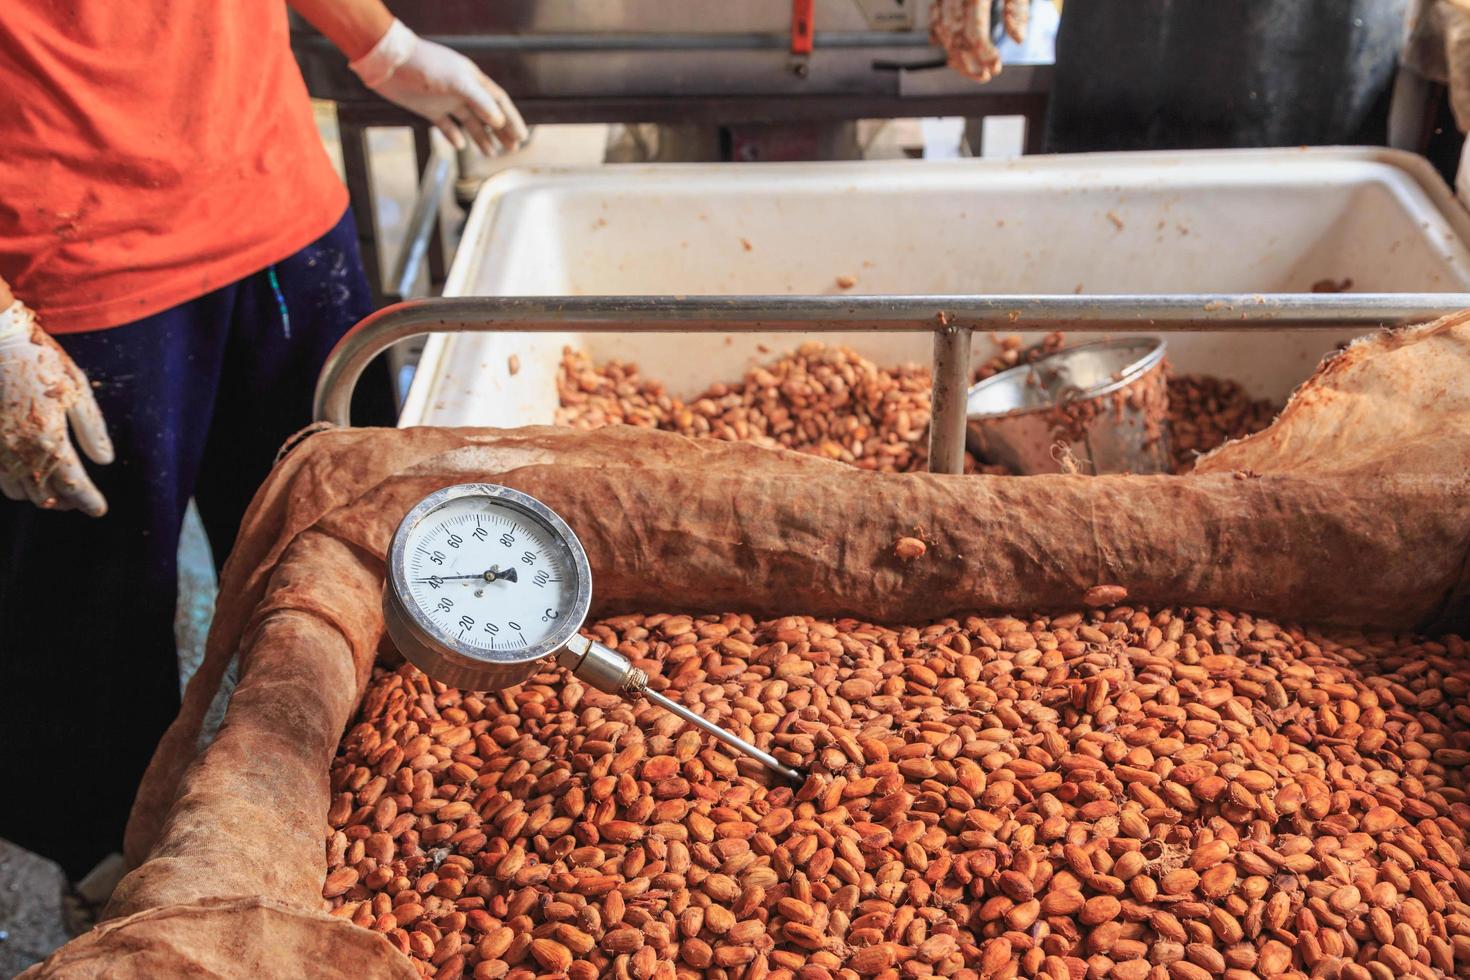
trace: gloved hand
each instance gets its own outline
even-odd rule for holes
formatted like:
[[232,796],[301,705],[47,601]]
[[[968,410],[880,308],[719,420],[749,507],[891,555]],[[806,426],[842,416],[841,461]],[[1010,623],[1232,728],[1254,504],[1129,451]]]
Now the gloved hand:
[[114,454],[103,417],[86,377],[60,346],[36,324],[34,313],[18,300],[0,312],[0,492],[14,501],[29,500],[38,507],[61,510],[78,509],[95,518],[106,513],[107,503],[87,474],[67,433],[68,418],[79,445],[89,458],[100,465],[112,462]]
[[[946,51],[949,68],[978,82],[987,82],[1002,70],[1000,53],[991,40],[991,0],[933,0],[930,10],[930,40]],[[1029,16],[1029,0],[1003,0],[1002,7],[1005,32],[1017,43],[1023,43]]]
[[369,52],[348,65],[369,88],[390,101],[430,120],[449,140],[456,149],[464,149],[466,132],[484,154],[494,154],[496,143],[506,152],[518,148],[528,136],[525,123],[507,94],[466,57],[442,45],[424,40],[396,18],[385,34]]

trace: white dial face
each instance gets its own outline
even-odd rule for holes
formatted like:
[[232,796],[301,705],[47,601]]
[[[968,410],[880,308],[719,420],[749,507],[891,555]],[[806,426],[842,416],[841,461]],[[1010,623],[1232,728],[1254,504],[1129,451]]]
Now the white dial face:
[[546,525],[516,505],[496,498],[471,496],[452,499],[423,518],[409,533],[403,555],[409,596],[405,597],[428,621],[460,647],[491,657],[513,653],[544,641],[566,621],[577,592],[576,572],[566,543]]

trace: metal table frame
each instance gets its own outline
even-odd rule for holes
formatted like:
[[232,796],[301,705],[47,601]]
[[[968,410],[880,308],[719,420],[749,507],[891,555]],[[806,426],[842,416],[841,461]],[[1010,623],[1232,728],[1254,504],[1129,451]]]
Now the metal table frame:
[[381,309],[354,326],[327,357],[313,399],[316,420],[349,426],[352,391],[368,362],[401,340],[435,332],[635,332],[706,333],[761,332],[802,334],[843,331],[916,332],[933,334],[933,393],[929,464],[931,473],[963,473],[972,334],[977,331],[1063,330],[1074,333],[1141,331],[1156,333],[1258,329],[1366,330],[1423,322],[1470,307],[1470,294],[1189,294],[1185,295],[1043,296],[668,297],[475,297],[411,300]]
[[[355,219],[360,252],[376,304],[410,297],[426,257],[428,261],[431,290],[438,287],[445,277],[447,262],[443,231],[439,228],[440,206],[445,188],[454,175],[450,159],[435,152],[428,123],[384,101],[370,98],[362,101],[342,102],[335,106],[345,181]],[[413,132],[417,170],[420,180],[404,242],[385,277],[383,270],[373,186],[372,158],[368,146],[369,129],[377,127],[406,127]]]

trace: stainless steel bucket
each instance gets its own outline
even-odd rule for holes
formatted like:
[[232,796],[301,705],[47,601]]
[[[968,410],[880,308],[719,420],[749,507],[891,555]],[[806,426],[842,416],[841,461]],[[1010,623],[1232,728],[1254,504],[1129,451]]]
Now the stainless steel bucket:
[[1098,341],[1077,345],[995,375],[974,385],[968,393],[967,441],[971,450],[988,462],[1004,465],[1021,475],[1075,471],[1094,474],[1130,472],[1143,474],[1171,471],[1167,432],[1167,382],[1163,365],[1166,344],[1160,338],[1140,337]]

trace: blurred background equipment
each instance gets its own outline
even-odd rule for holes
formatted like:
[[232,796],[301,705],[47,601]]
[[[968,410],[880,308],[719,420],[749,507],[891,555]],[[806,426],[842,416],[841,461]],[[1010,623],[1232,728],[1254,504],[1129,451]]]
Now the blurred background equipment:
[[[647,0],[592,5],[564,0],[511,0],[490,4],[466,0],[402,0],[393,11],[417,33],[468,55],[509,91],[529,124],[612,124],[616,159],[666,161],[851,159],[868,155],[879,126],[859,121],[945,117],[1023,117],[1025,148],[1038,149],[1050,78],[1050,42],[1058,17],[1052,3],[1035,3],[1025,46],[1004,37],[1003,16],[990,19],[1006,69],[983,86],[947,68],[945,53],[930,44],[928,4],[914,0],[752,0],[741,4],[675,3]],[[327,40],[297,21],[292,42],[312,96],[335,102],[344,170],[358,216],[370,277],[378,265],[379,247],[367,203],[374,175],[366,137],[372,127],[414,125],[417,162],[428,194],[443,186],[430,166],[429,128],[365,90]],[[431,236],[426,250],[431,285],[443,280],[443,247]],[[397,297],[401,283],[386,276],[379,284],[381,296]],[[462,200],[473,194],[477,181],[460,181]],[[494,171],[494,162],[468,170],[481,176]]]
[[1169,0],[1092,0],[1070,5],[1056,39],[1056,65],[1045,139],[1048,153],[1099,150],[1384,144],[1397,55],[1402,41],[1408,0],[1240,0],[1230,3]]

